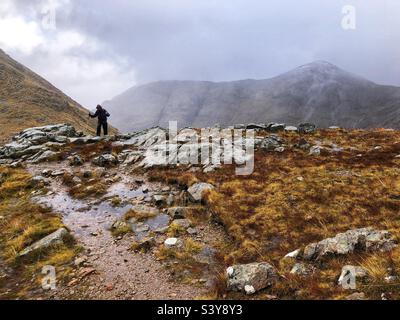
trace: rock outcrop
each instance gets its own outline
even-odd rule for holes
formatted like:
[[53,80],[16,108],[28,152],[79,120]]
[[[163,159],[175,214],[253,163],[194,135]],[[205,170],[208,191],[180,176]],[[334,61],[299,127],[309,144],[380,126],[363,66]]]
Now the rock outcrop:
[[236,265],[232,266],[227,269],[227,275],[228,279],[227,286],[229,290],[240,291],[244,292],[247,294],[253,294],[258,291],[263,289],[271,285],[278,280],[278,276],[277,272],[274,267],[267,263],[263,262],[264,263],[253,263],[241,265]]

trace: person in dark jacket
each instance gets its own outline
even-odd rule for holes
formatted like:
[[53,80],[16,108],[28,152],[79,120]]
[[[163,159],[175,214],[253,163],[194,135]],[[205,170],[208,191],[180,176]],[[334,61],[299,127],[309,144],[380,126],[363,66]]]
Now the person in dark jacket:
[[91,118],[98,118],[97,132],[97,136],[100,136],[101,134],[101,129],[103,126],[103,131],[105,136],[108,135],[108,127],[107,118],[111,115],[102,107],[103,106],[97,105],[95,114],[92,115],[90,112],[89,115]]

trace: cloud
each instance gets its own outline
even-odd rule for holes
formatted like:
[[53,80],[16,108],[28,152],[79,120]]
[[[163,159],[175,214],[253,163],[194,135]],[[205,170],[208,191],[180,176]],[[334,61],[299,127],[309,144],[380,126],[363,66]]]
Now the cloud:
[[[79,0],[56,0],[57,27],[55,31],[43,30],[41,24],[44,8],[49,0],[12,0],[2,0],[0,8],[8,6],[8,27],[21,25],[13,37],[0,33],[0,45],[8,47],[9,53],[53,82],[77,100],[86,104],[94,105],[99,101],[110,98],[136,83],[170,79],[183,79],[222,81],[249,78],[268,78],[314,60],[327,60],[343,68],[380,83],[400,85],[400,63],[398,58],[400,53],[400,4],[398,0],[365,0],[361,1],[343,0],[328,1],[312,0],[272,0],[268,1],[250,0],[114,0],[83,1]],[[357,29],[349,31],[342,30],[341,24],[343,5],[353,4],[357,11]]]
[[[88,33],[81,32],[70,28],[57,28],[51,31],[44,28],[42,22],[42,12],[47,13],[47,1],[32,1],[24,7],[22,2],[13,2],[5,0],[0,7],[0,47],[20,62],[26,65],[82,104],[90,108],[117,94],[135,84],[135,74],[134,70],[123,56],[117,54],[111,50],[99,39],[92,36]],[[60,8],[61,4],[68,5],[68,1],[62,1],[54,2],[55,7]],[[27,9],[22,12],[21,8]]]

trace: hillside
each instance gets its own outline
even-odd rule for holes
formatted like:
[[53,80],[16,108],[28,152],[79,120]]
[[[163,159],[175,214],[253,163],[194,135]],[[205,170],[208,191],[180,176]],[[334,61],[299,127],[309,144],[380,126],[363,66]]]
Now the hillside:
[[14,134],[28,127],[45,125],[53,123],[69,123],[75,126],[78,130],[93,133],[97,121],[88,119],[88,111],[51,84],[27,68],[10,57],[0,49],[0,139],[3,141]]
[[[157,127],[133,134],[97,138],[81,136],[70,126],[54,125],[46,127],[29,129],[15,137],[14,143],[0,148],[0,299],[23,298],[74,299],[197,299],[201,298],[281,300],[292,299],[400,299],[400,222],[399,218],[400,200],[399,165],[400,161],[400,131],[380,129],[368,130],[322,129],[305,133],[283,130],[272,134],[266,130],[256,131],[254,172],[246,176],[236,175],[236,164],[216,165],[183,164],[188,157],[187,150],[199,137],[200,129],[179,131],[179,165],[158,163],[153,151],[165,145],[165,131]],[[57,266],[57,291],[47,291],[38,286],[42,278],[41,268],[48,265]],[[349,273],[354,277],[354,287],[350,288],[341,278]],[[235,151],[235,161],[242,157]]]
[[343,70],[327,62],[318,61],[300,67],[279,76],[265,80],[246,80],[220,83],[196,81],[163,81],[135,87],[104,103],[114,116],[112,123],[122,131],[130,131],[158,125],[165,126],[169,120],[177,120],[181,127],[189,126],[196,127],[212,126],[217,123],[226,126],[239,123],[262,122],[283,122],[296,125],[302,122],[312,122],[321,127],[336,125],[348,128],[363,128],[386,127],[400,128],[400,88],[379,85]]

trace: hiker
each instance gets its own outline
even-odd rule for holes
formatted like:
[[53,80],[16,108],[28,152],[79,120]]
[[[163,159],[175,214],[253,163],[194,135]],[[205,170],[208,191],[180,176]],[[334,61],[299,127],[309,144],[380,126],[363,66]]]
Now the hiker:
[[103,127],[103,131],[105,136],[108,135],[108,126],[107,119],[110,115],[102,106],[98,105],[97,105],[95,114],[92,115],[90,112],[89,115],[91,118],[98,118],[97,132],[97,136],[100,136],[101,134],[101,127]]

